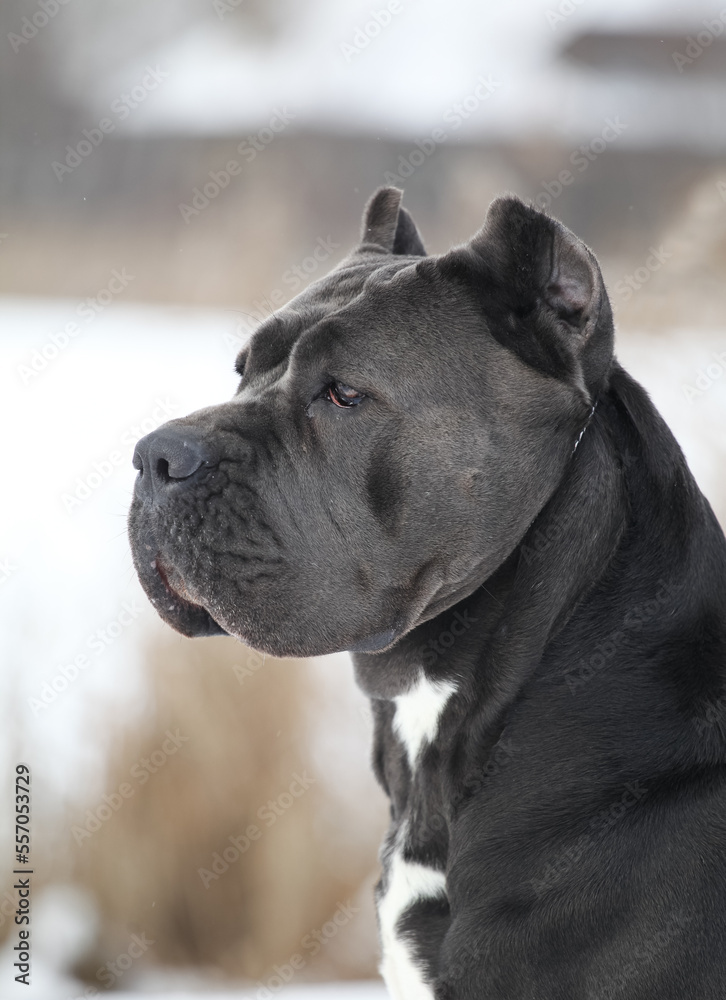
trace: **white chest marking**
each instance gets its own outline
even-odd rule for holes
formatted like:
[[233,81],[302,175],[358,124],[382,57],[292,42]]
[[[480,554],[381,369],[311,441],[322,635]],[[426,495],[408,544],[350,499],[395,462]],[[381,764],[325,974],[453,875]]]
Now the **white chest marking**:
[[435,737],[441,715],[450,697],[456,690],[456,685],[447,681],[429,681],[423,673],[417,683],[406,693],[394,698],[396,707],[393,724],[395,730],[405,747],[412,769],[425,741],[430,743]]
[[393,1000],[434,1000],[433,991],[423,978],[422,971],[414,961],[408,944],[396,931],[396,926],[402,914],[416,901],[446,895],[445,877],[443,873],[417,863],[405,861],[397,847],[390,859],[387,877],[387,886],[385,894],[379,901],[378,912],[381,941],[382,961],[380,970]]

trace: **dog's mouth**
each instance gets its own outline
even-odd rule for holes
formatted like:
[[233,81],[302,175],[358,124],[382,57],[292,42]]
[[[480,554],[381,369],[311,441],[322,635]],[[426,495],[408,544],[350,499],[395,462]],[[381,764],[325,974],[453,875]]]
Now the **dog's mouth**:
[[[199,603],[193,600],[181,576],[164,563],[161,554],[157,553],[156,557],[150,562],[151,569],[157,573],[161,580],[171,599],[185,605],[195,608],[202,607]],[[170,578],[173,574],[175,585],[172,585]]]
[[190,637],[197,637],[229,634],[212,617],[208,611],[200,602],[197,596],[191,592],[180,574],[162,555],[152,536],[148,534],[143,542],[132,546],[135,565],[143,588],[160,617],[181,634]]

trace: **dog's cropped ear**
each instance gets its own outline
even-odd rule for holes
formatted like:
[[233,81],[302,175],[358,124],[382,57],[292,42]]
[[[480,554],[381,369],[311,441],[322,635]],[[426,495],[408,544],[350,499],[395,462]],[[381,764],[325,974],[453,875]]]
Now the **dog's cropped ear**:
[[415,224],[407,210],[401,206],[403,191],[394,187],[382,187],[377,190],[370,199],[364,211],[362,225],[361,244],[373,244],[392,254],[399,255],[425,256],[426,252],[422,240]]
[[527,206],[517,198],[509,196],[496,199],[490,206],[484,226],[471,241],[471,248],[491,261],[509,289],[516,289],[518,302],[538,300],[551,311],[552,315],[578,331],[584,332],[596,316],[600,301],[601,279],[598,265],[591,251],[562,224],[534,208]]
[[483,227],[466,246],[457,248],[440,259],[439,265],[444,274],[463,279],[476,294],[494,336],[528,363],[549,375],[567,379],[591,395],[604,380],[612,360],[613,328],[611,309],[597,260],[587,246],[562,224],[513,196],[497,198],[490,207]]

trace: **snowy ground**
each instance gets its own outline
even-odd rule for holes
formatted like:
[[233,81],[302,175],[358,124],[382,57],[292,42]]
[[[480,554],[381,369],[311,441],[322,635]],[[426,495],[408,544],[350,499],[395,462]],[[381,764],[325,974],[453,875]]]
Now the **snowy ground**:
[[[0,523],[0,700],[5,714],[0,731],[0,782],[8,783],[15,762],[26,759],[33,767],[35,823],[51,824],[62,805],[99,780],[104,732],[99,730],[98,718],[132,718],[145,696],[135,652],[148,629],[159,627],[134,577],[125,534],[125,519],[134,477],[130,459],[135,439],[159,422],[229,397],[237,382],[231,364],[246,331],[235,313],[114,304],[89,319],[78,313],[79,302],[0,299],[0,403],[6,467]],[[726,513],[726,485],[721,474],[726,465],[726,363],[721,368],[713,356],[726,351],[725,331],[671,330],[654,337],[622,335],[619,345],[619,358],[649,390],[683,447],[699,482],[723,520]],[[51,944],[62,925],[51,920],[45,931],[45,960],[37,966],[38,989],[19,988],[19,995],[47,1000],[83,995],[63,974],[66,956]],[[274,994],[283,998],[332,997],[383,997],[381,986],[300,987]],[[0,956],[0,995],[9,997],[11,959],[6,949]],[[335,740],[364,766],[368,753],[342,731]],[[0,848],[10,861],[9,829],[0,829]],[[64,324],[76,320],[79,334],[63,341]],[[124,604],[135,609],[128,624],[118,625]],[[341,787],[349,768],[340,752]],[[685,390],[701,385],[698,396]],[[255,997],[255,991],[231,995]]]
[[[384,1000],[388,995],[382,983],[370,983],[319,984],[287,988],[271,995],[283,1000]],[[230,992],[220,995],[241,1000],[262,1000],[265,995],[254,990]],[[172,992],[163,994],[169,1000],[192,1000],[200,995],[186,992]],[[113,995],[120,1000],[124,997],[133,997],[133,1000],[144,1000],[144,995],[139,993],[127,994],[117,994]],[[148,992],[147,997],[156,996]]]
[[[320,984],[285,988],[274,994],[268,994],[283,1000],[385,1000],[389,995],[382,983],[345,983],[343,984]],[[214,996],[223,996],[240,1000],[268,1000],[267,996],[254,990],[250,992],[242,990],[218,994]],[[179,991],[164,993],[166,1000],[192,1000],[201,994]],[[151,993],[115,993],[114,997],[121,1000],[125,997],[133,997],[133,1000],[144,1000],[144,997],[153,997],[159,995]]]

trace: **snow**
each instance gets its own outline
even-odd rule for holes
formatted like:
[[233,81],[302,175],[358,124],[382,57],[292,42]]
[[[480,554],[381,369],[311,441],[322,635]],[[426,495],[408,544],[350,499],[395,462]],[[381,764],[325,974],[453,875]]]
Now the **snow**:
[[[105,980],[99,985],[87,985],[77,980],[65,971],[73,961],[83,958],[86,947],[92,943],[96,917],[92,903],[79,889],[65,884],[42,889],[33,903],[31,977],[29,985],[15,982],[12,967],[17,958],[13,953],[13,945],[17,943],[17,935],[12,933],[0,951],[0,994],[4,1000],[89,1000],[106,994]],[[383,1000],[388,996],[382,982],[364,982],[286,985],[280,989],[272,977],[266,981],[268,986],[260,984],[221,985],[214,976],[195,971],[179,969],[135,969],[132,964],[127,972],[118,971],[130,988],[108,994],[120,1000],[125,997],[141,1000],[163,996],[169,1000],[183,1000],[207,996],[224,997],[236,1000],[331,1000]]]
[[[336,983],[293,986],[268,995],[281,1000],[385,1000],[389,995],[382,983],[365,983]],[[220,993],[216,992],[212,995],[227,997],[233,1000],[268,1000],[266,994],[253,988],[253,991],[241,990]],[[163,995],[168,1000],[191,1000],[207,994],[201,992],[165,991]],[[123,1000],[127,997],[133,1000],[145,1000],[159,995],[150,993],[114,993],[114,999]]]
[[[269,1000],[273,997],[282,1000],[385,1000],[389,995],[382,983],[354,982],[356,983],[334,983],[293,986],[272,993],[256,989],[214,992],[213,996],[221,996],[236,1000]],[[168,1000],[190,1000],[207,994],[201,991],[197,992],[176,991],[168,992],[164,991],[163,995]],[[114,998],[121,1000],[126,997],[136,1000],[143,1000],[159,995],[152,993],[114,993]]]

